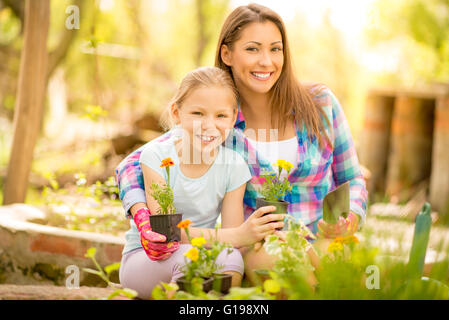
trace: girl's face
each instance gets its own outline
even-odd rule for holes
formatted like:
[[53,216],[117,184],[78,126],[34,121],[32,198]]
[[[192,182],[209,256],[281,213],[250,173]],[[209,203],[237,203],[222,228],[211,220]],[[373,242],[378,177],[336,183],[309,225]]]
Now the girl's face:
[[284,61],[282,36],[277,26],[272,21],[267,21],[262,23],[258,22],[251,23],[244,27],[241,33],[240,39],[234,42],[232,50],[224,44],[221,49],[221,56],[224,63],[231,67],[236,85],[241,93],[247,92],[256,93],[268,93],[279,78],[281,73]]
[[202,86],[195,89],[189,94],[180,107],[175,104],[172,105],[172,115],[176,123],[180,125],[184,132],[184,138],[186,133],[188,136],[186,140],[190,142],[190,150],[195,150],[203,152],[212,152],[226,139],[236,120],[237,114],[235,110],[236,102],[232,91],[228,88],[217,86],[208,87]]

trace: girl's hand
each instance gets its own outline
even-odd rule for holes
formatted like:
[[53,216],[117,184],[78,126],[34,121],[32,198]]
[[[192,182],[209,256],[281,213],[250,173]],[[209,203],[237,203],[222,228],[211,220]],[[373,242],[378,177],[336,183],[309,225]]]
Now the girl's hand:
[[179,242],[175,242],[163,243],[166,241],[166,237],[163,235],[150,230],[151,228],[149,218],[150,212],[148,208],[145,207],[141,208],[135,213],[133,218],[138,230],[140,234],[141,242],[145,252],[150,259],[154,261],[168,259],[171,255],[171,254],[179,248]]
[[352,212],[351,211],[346,219],[340,216],[339,221],[335,224],[327,224],[322,218],[318,223],[318,227],[319,231],[317,235],[320,238],[335,238],[339,236],[346,236],[354,234],[357,230],[359,221],[359,216]]
[[266,206],[260,208],[253,212],[247,220],[237,228],[238,234],[240,238],[240,243],[242,247],[254,244],[262,240],[267,236],[273,233],[278,228],[283,228],[284,224],[283,220],[287,216],[284,214],[266,214],[277,209],[273,206]]

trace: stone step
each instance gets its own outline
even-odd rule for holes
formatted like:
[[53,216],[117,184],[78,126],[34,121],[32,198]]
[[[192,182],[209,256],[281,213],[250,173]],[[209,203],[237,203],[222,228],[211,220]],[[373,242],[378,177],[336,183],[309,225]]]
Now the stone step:
[[[82,286],[78,288],[70,289],[62,286],[42,285],[24,285],[2,284],[0,286],[0,300],[84,300],[106,298],[115,291],[115,289],[109,288],[103,288]],[[111,300],[130,300],[123,296],[116,296]]]

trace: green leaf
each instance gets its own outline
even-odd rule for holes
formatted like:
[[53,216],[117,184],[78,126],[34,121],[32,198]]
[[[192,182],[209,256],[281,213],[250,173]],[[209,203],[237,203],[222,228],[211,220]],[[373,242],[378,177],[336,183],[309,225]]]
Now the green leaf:
[[124,288],[126,289],[118,289],[116,290],[107,297],[107,300],[112,300],[113,298],[122,294],[128,298],[132,299],[136,297],[138,294],[136,291],[128,288]]
[[121,290],[121,294],[122,293],[129,298],[132,299],[136,297],[137,297],[138,293],[138,292],[129,288],[125,288]]
[[160,300],[167,299],[167,295],[165,291],[164,291],[160,285],[158,285],[153,289],[152,294],[152,296],[154,300]]
[[104,269],[108,275],[112,272],[119,269],[121,264],[118,262],[116,263],[114,263],[106,266]]
[[92,269],[88,268],[83,268],[83,271],[94,274],[100,276],[101,276],[101,272],[100,272],[97,270]]
[[175,291],[179,290],[179,286],[177,284],[173,283],[166,283],[162,282],[162,285],[166,291]]

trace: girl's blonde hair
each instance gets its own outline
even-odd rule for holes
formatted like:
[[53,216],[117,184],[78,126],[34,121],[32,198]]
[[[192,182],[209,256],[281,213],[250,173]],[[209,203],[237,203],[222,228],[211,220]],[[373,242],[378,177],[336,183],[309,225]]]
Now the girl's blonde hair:
[[189,72],[183,79],[177,91],[173,98],[169,102],[168,106],[164,111],[161,117],[161,125],[164,130],[169,130],[174,126],[174,122],[170,112],[172,104],[176,104],[178,108],[182,106],[183,103],[194,90],[201,87],[208,87],[217,86],[230,89],[235,100],[234,107],[234,112],[236,112],[238,95],[234,82],[228,72],[216,67],[201,67]]

